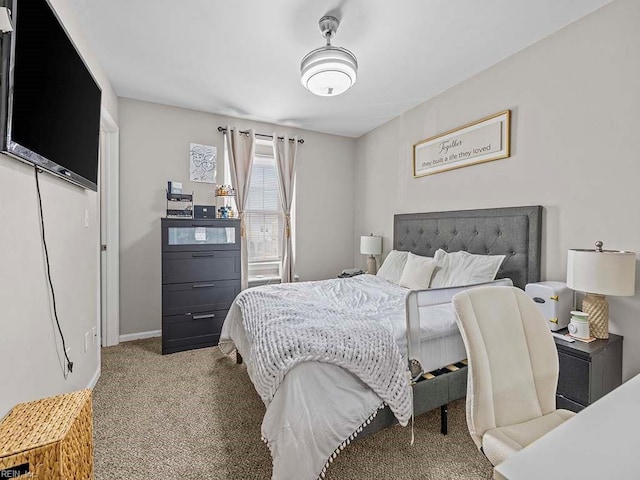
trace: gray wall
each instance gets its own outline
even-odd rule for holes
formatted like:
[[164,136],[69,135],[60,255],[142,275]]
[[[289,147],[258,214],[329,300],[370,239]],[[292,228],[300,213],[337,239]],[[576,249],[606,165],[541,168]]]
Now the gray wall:
[[[99,245],[98,195],[47,174],[41,175],[41,188],[52,274],[57,297],[60,320],[74,364],[74,371],[65,381],[61,361],[63,354],[54,325],[46,279],[43,252],[41,245],[39,221],[33,168],[7,156],[0,155],[0,223],[2,231],[0,238],[0,349],[3,359],[0,371],[0,419],[17,403],[88,387],[99,371],[100,349],[92,345],[85,355],[83,345],[85,333],[99,326],[98,299]],[[103,107],[117,120],[117,98],[86,41],[69,0],[51,0],[52,4],[101,87]],[[85,208],[89,215],[89,228],[84,228]]]
[[[364,259],[357,251],[357,236],[371,232],[383,235],[385,252],[392,247],[393,214],[400,213],[539,204],[545,206],[543,257],[543,279],[565,280],[566,254],[568,248],[590,248],[596,240],[603,240],[606,247],[640,252],[640,223],[638,219],[640,160],[636,143],[640,129],[640,94],[638,88],[640,73],[640,1],[618,0],[363,136],[357,140],[354,261],[364,266]],[[512,109],[512,157],[505,159],[416,179],[412,177],[412,143],[506,109]],[[625,335],[623,371],[625,380],[640,371],[640,296],[610,298],[610,331]],[[636,291],[640,291],[640,274]]]
[[120,140],[120,246],[121,250],[120,279],[120,334],[131,334],[161,329],[161,264],[160,219],[165,213],[164,191],[167,180],[182,181],[185,191],[195,191],[195,203],[212,204],[214,200],[212,185],[189,182],[189,142],[217,146],[219,164],[223,155],[223,136],[217,130],[217,126],[229,124],[244,129],[253,127],[260,133],[298,134],[306,141],[299,149],[297,177],[297,272],[303,281],[335,277],[342,269],[352,267],[353,211],[353,195],[355,144],[354,139],[220,116],[191,110],[128,99],[119,99]]

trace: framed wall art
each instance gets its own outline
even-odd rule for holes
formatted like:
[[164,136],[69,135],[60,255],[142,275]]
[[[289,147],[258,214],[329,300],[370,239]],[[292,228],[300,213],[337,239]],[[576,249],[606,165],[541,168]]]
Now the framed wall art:
[[217,147],[211,146],[193,143],[190,143],[190,180],[196,182],[211,183],[215,183],[216,178]]
[[413,145],[413,177],[419,177],[490,161],[506,158],[510,156],[510,109],[421,141]]

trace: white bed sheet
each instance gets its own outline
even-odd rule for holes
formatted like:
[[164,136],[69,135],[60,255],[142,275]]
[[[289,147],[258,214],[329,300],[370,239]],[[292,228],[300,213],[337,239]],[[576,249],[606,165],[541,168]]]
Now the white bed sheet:
[[[336,449],[375,413],[382,404],[381,398],[354,375],[335,365],[317,362],[308,362],[298,365],[289,371],[272,401],[268,405],[262,425],[262,437],[268,443],[273,459],[273,480],[315,480],[325,467],[326,462]],[[426,370],[432,370],[465,358],[464,349],[450,304],[432,306],[420,313],[420,331],[421,343],[424,347],[423,360]],[[251,346],[246,337],[242,323],[242,315],[238,306],[234,303],[225,321],[221,337],[221,349],[229,355],[235,347],[246,361],[249,377],[254,378],[250,357]],[[409,291],[370,274],[340,281],[358,282],[364,291],[383,287],[388,291],[390,287],[403,300]],[[404,308],[397,311],[389,313],[388,324],[406,358],[406,317]]]
[[[420,318],[420,348],[424,371],[431,371],[450,364],[455,363],[466,358],[466,352],[462,338],[456,323],[451,303],[434,305],[429,307],[421,307]],[[233,340],[235,346],[243,357],[248,359],[249,345],[242,326],[241,312],[235,303],[230,314],[239,320],[225,323],[228,328],[227,336]],[[406,349],[406,336],[396,340]],[[229,346],[223,350],[228,354],[233,351],[233,347]],[[247,364],[247,368],[251,370],[251,365]],[[405,350],[402,355],[406,355]],[[310,362],[316,364],[319,362]]]
[[[318,362],[306,362],[295,367],[288,372],[276,394],[266,410],[261,429],[262,438],[269,446],[273,460],[272,480],[315,480],[325,467],[328,458],[344,440],[354,433],[383,403],[380,397],[354,375],[340,367],[330,364]],[[227,333],[244,359],[250,378],[252,375],[252,366],[249,360],[250,345],[243,330],[241,310],[234,303],[224,324],[229,325]],[[234,350],[231,344],[221,343],[221,349],[228,354]]]
[[459,332],[457,331],[446,336],[434,337],[422,340],[420,343],[421,357],[421,364],[424,371],[427,372],[433,371],[448,365],[456,363],[467,358],[466,351],[463,340]]

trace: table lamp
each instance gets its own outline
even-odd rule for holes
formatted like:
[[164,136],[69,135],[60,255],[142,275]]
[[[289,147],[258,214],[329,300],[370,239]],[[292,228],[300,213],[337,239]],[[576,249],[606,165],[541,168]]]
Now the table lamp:
[[375,275],[377,271],[377,267],[375,255],[380,255],[382,252],[382,237],[370,235],[371,236],[361,236],[360,245],[360,250],[361,254],[366,255],[370,255],[367,260],[367,273]]
[[621,296],[634,296],[635,289],[636,254],[632,252],[612,250],[603,250],[603,242],[599,241],[595,243],[595,250],[577,249],[568,250],[567,275],[567,284],[569,288],[586,293],[582,306],[582,311],[589,314],[590,335],[596,338],[605,339],[609,338],[608,327],[609,316],[606,295]]

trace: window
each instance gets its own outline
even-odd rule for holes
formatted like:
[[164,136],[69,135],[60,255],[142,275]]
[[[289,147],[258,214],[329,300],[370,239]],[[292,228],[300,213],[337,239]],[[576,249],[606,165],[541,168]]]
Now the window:
[[279,266],[282,255],[282,243],[284,224],[278,185],[277,170],[275,158],[265,155],[255,155],[253,164],[245,213],[245,223],[247,240],[248,258],[250,266],[250,276],[261,275],[279,275]]
[[[247,207],[244,212],[250,279],[270,281],[280,278],[280,270],[282,254],[282,242],[284,230],[284,216],[281,209],[280,194],[278,184],[276,160],[273,155],[273,146],[271,142],[267,141],[256,140],[256,153],[254,157],[247,201]],[[224,171],[224,184],[232,184],[228,153],[228,147],[225,140]],[[223,199],[234,206],[234,210],[238,212],[234,199]]]

